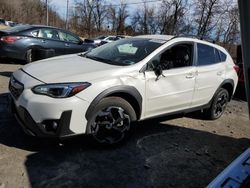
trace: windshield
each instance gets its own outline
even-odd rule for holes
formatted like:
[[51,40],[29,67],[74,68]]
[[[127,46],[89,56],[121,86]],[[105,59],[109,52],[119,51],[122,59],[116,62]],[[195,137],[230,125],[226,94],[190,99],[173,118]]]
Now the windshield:
[[17,26],[6,29],[4,30],[9,33],[13,33],[23,31],[31,28],[31,26],[29,25],[20,25],[22,26]]
[[86,54],[85,53],[85,57],[106,63],[116,65],[124,66],[128,65],[132,65],[142,60],[150,54],[156,49],[166,42],[165,40],[157,40],[138,38],[132,38],[128,39],[123,39],[113,42],[104,45],[94,49]]

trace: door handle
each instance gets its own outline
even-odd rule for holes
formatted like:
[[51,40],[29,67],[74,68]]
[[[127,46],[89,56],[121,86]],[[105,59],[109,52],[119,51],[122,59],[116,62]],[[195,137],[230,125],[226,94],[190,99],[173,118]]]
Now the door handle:
[[70,46],[67,42],[65,45],[66,47],[70,47]]
[[46,40],[41,40],[42,43],[46,43]]
[[195,75],[192,71],[191,73],[187,73],[186,78],[189,79],[194,78]]

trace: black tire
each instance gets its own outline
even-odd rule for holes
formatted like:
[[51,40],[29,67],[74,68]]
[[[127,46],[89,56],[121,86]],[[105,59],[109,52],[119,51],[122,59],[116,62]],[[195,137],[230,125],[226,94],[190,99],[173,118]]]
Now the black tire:
[[229,100],[229,93],[226,89],[222,88],[220,88],[215,95],[211,104],[210,108],[205,111],[206,118],[212,120],[214,120],[220,118],[223,114],[224,113]]
[[107,145],[115,145],[119,144],[123,142],[127,139],[131,132],[132,128],[132,124],[137,120],[135,111],[131,105],[125,100],[119,97],[108,97],[103,99],[96,105],[95,110],[91,114],[89,120],[87,124],[87,133],[92,135],[94,139],[98,144]]
[[28,49],[26,53],[26,63],[30,63],[33,62],[33,56],[32,49]]

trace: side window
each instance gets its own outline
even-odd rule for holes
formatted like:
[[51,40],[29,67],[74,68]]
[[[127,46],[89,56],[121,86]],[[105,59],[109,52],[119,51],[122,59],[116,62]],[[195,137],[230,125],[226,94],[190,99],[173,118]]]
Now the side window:
[[162,53],[156,56],[152,61],[154,63],[159,62],[163,70],[171,69],[175,68],[179,68],[184,67],[191,66],[193,61],[193,44],[189,43],[181,43],[183,44],[178,44],[168,49]]
[[39,31],[40,30],[35,30],[31,32],[32,36],[37,37],[38,37]]
[[108,40],[112,40],[113,41],[117,40],[116,37],[109,37]]
[[221,59],[222,62],[226,61],[227,57],[227,55],[220,51],[219,51]]
[[38,35],[38,37],[43,38],[51,39],[56,40],[60,40],[59,36],[58,31],[57,31],[53,29],[41,29]]
[[59,31],[59,34],[60,40],[68,42],[70,42],[78,44],[80,42],[78,38],[74,37],[74,36],[64,32]]
[[198,50],[198,66],[207,65],[215,64],[216,63],[215,52],[214,48],[210,46],[202,44],[197,44]]

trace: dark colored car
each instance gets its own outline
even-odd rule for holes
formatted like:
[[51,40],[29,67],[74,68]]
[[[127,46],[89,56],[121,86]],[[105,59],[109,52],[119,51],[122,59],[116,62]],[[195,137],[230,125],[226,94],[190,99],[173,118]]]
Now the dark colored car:
[[0,18],[0,25],[5,25],[5,20],[2,18]]
[[[4,57],[17,59],[24,60],[28,63],[33,61],[39,59],[66,54],[70,54],[82,52],[92,49],[96,47],[94,44],[86,43],[73,33],[58,28],[45,26],[21,25],[5,30],[0,30],[0,57]],[[41,57],[36,58],[38,53]]]

